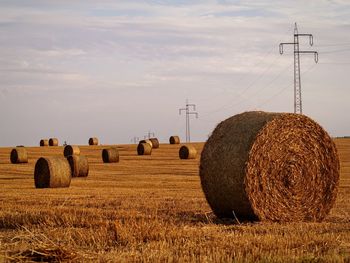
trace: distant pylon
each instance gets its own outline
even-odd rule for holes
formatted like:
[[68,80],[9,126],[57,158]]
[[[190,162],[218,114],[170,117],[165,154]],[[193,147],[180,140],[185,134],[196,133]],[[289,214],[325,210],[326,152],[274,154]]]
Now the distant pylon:
[[[198,113],[194,111],[196,111],[196,105],[194,104],[190,104],[189,105],[188,100],[186,100],[186,107],[184,108],[179,109],[179,115],[181,115],[181,112],[184,111],[185,111],[186,115],[186,142],[190,142],[190,115],[195,115],[197,119],[198,117]],[[191,113],[190,108],[190,106],[193,110]]]
[[148,131],[147,135],[144,136],[144,139],[149,139],[153,136],[154,138],[155,134],[153,132],[149,131]]
[[135,136],[131,139],[131,143],[132,141],[135,145],[139,140],[139,137]]
[[286,45],[294,45],[294,113],[297,113],[302,114],[302,106],[301,85],[300,64],[300,54],[305,53],[313,53],[314,55],[314,59],[317,64],[318,60],[318,52],[316,51],[300,51],[299,48],[299,36],[308,36],[309,38],[309,43],[311,47],[313,44],[313,35],[311,34],[299,34],[298,31],[297,27],[297,23],[295,23],[294,34],[294,42],[288,43],[280,43],[279,46],[279,51],[282,56],[283,52],[283,46]]

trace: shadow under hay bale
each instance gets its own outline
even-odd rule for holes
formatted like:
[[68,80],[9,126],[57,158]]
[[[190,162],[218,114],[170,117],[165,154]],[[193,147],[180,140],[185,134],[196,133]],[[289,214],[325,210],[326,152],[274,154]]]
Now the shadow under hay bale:
[[41,139],[39,144],[41,147],[48,146],[49,146],[49,140],[47,139]]
[[153,144],[151,140],[149,139],[145,139],[147,140],[143,140],[139,141],[139,144],[144,143],[148,143],[151,147],[152,148],[153,148]]
[[321,221],[329,212],[335,202],[339,179],[339,161],[335,144],[325,130],[315,122],[306,116],[297,114],[254,112],[246,112],[234,116],[222,122],[217,126],[204,146],[201,156],[200,165],[200,174],[201,184],[207,200],[215,214],[221,218],[227,217],[232,218],[236,217],[241,220],[300,221]]
[[151,138],[149,139],[152,143],[152,148],[156,149],[159,148],[159,142],[157,138]]
[[119,153],[118,149],[114,147],[114,148],[103,149],[102,154],[102,159],[104,163],[114,163],[119,162]]
[[72,177],[87,177],[89,172],[89,165],[87,157],[82,155],[71,155],[67,157],[71,170]]
[[67,157],[73,155],[80,155],[80,148],[77,146],[67,145],[64,147],[64,151],[63,153],[65,157]]
[[50,138],[49,141],[49,146],[58,146],[59,145],[58,140],[57,138]]
[[89,138],[88,144],[91,145],[98,145],[98,138],[94,137],[90,137],[92,138]]
[[180,147],[179,152],[179,158],[182,159],[195,159],[197,155],[197,150],[191,145],[184,145]]
[[151,155],[152,151],[152,146],[148,143],[139,143],[137,149],[138,156],[139,155]]
[[169,143],[172,144],[180,144],[180,137],[178,136],[171,136],[169,139]]
[[12,164],[28,163],[28,159],[27,150],[23,147],[19,147],[12,149],[12,150],[10,154],[10,160]]
[[71,180],[71,169],[68,161],[63,157],[53,157],[45,158],[41,157],[36,163],[34,173],[35,188],[52,188],[69,187]]

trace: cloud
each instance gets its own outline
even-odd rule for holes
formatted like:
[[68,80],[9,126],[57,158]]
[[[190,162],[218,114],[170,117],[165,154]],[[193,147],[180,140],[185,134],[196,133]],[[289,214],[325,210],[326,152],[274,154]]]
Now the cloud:
[[[111,132],[101,132],[112,141],[114,130],[131,126],[136,130],[142,130],[140,117],[145,111],[153,117],[154,127],[164,132],[171,130],[168,119],[178,120],[177,111],[187,97],[209,116],[198,120],[199,131],[193,137],[203,141],[212,128],[212,123],[216,123],[223,118],[243,110],[254,109],[261,105],[262,109],[292,111],[293,67],[293,50],[287,49],[282,57],[278,52],[279,41],[293,41],[293,24],[297,21],[300,32],[314,33],[315,44],[312,48],[320,51],[320,65],[314,66],[312,57],[302,56],[302,71],[312,68],[302,82],[306,103],[305,108],[310,115],[323,122],[326,127],[335,127],[334,132],[341,134],[350,130],[349,125],[325,116],[323,107],[318,104],[334,94],[350,95],[344,87],[348,59],[350,16],[350,6],[348,1],[313,0],[309,1],[211,1],[117,1],[107,0],[97,1],[45,1],[3,0],[0,5],[0,70],[1,112],[9,112],[8,107],[19,100],[25,106],[25,98],[31,102],[30,112],[41,114],[48,121],[47,127],[59,130],[62,137],[69,133],[79,141],[79,125],[66,131],[48,117],[55,114],[71,125],[78,119],[85,119],[89,113],[93,116],[92,120],[102,126],[108,122],[106,115],[114,121],[110,126]],[[342,99],[336,98],[329,102],[335,114],[343,112]],[[120,142],[129,142],[129,134],[120,130]],[[10,131],[0,144],[14,142]],[[83,128],[87,135],[97,128],[87,124]],[[10,111],[10,116],[15,119],[24,120],[17,112]],[[301,41],[301,48],[309,49],[307,42]],[[8,129],[16,129],[16,124],[11,123]],[[38,102],[38,98],[44,99],[51,98],[46,102]],[[337,62],[346,63],[337,66]]]

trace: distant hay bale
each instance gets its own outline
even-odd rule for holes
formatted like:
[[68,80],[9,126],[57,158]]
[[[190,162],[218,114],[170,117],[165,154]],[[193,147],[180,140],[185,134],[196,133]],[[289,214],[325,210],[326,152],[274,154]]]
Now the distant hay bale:
[[197,150],[191,145],[184,145],[180,147],[179,151],[179,155],[180,159],[195,159],[197,155]]
[[49,146],[49,140],[47,139],[41,139],[40,141],[40,145],[41,147],[48,146]]
[[50,138],[49,141],[49,146],[58,146],[59,142],[58,144],[58,139],[56,138]]
[[72,177],[87,177],[89,172],[89,165],[87,157],[82,155],[71,155],[67,157],[71,170]]
[[53,157],[45,158],[41,157],[36,163],[34,173],[35,188],[52,188],[69,187],[71,180],[71,169],[68,160],[63,157]]
[[103,149],[102,154],[102,158],[104,163],[114,163],[119,162],[119,152],[117,148],[113,147],[114,148]]
[[169,143],[172,144],[180,144],[180,137],[178,136],[171,136],[169,139]]
[[148,139],[152,142],[152,148],[156,148],[155,149],[159,148],[159,142],[157,138],[152,138]]
[[293,221],[322,221],[329,212],[335,202],[339,180],[339,161],[335,144],[325,130],[314,121],[304,115],[283,113],[246,112],[234,116],[220,123],[215,129],[203,148],[200,163],[200,174],[201,184],[207,200],[215,214],[219,217],[228,217],[246,220]]
[[80,148],[78,146],[72,145],[66,145],[64,148],[64,156],[67,157],[71,155],[80,155]]
[[94,137],[89,138],[89,142],[88,140],[89,145],[98,145],[98,138]]
[[12,150],[10,154],[10,159],[12,164],[27,163],[28,163],[28,159],[27,150],[23,147],[19,147],[12,149]]
[[151,155],[152,151],[152,146],[148,143],[139,143],[137,149],[138,156],[139,155]]
[[139,144],[144,143],[148,143],[151,147],[152,148],[153,148],[153,144],[151,140],[149,139],[145,139],[147,140],[143,140],[139,141]]

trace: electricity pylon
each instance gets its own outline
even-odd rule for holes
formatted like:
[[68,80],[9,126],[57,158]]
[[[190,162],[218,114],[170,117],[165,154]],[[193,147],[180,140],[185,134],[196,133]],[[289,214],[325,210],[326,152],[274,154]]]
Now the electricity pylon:
[[148,131],[147,135],[144,136],[144,139],[149,139],[153,136],[154,138],[155,134],[152,132]]
[[[197,119],[198,117],[198,113],[194,111],[196,111],[196,105],[194,104],[190,104],[189,105],[188,100],[186,100],[186,107],[184,108],[179,109],[179,115],[181,115],[181,112],[184,111],[185,111],[186,115],[186,142],[190,142],[190,115],[195,115]],[[191,107],[193,111],[190,111],[190,109]]]
[[297,113],[302,114],[302,106],[301,85],[300,64],[300,54],[310,53],[314,54],[314,59],[316,64],[318,61],[318,52],[316,51],[301,51],[299,48],[299,37],[302,36],[308,36],[309,38],[309,43],[311,47],[313,44],[313,35],[311,34],[299,34],[298,31],[297,27],[297,23],[295,23],[294,34],[294,42],[290,43],[280,43],[279,46],[279,51],[282,56],[283,52],[283,46],[286,45],[294,45],[294,113]]

